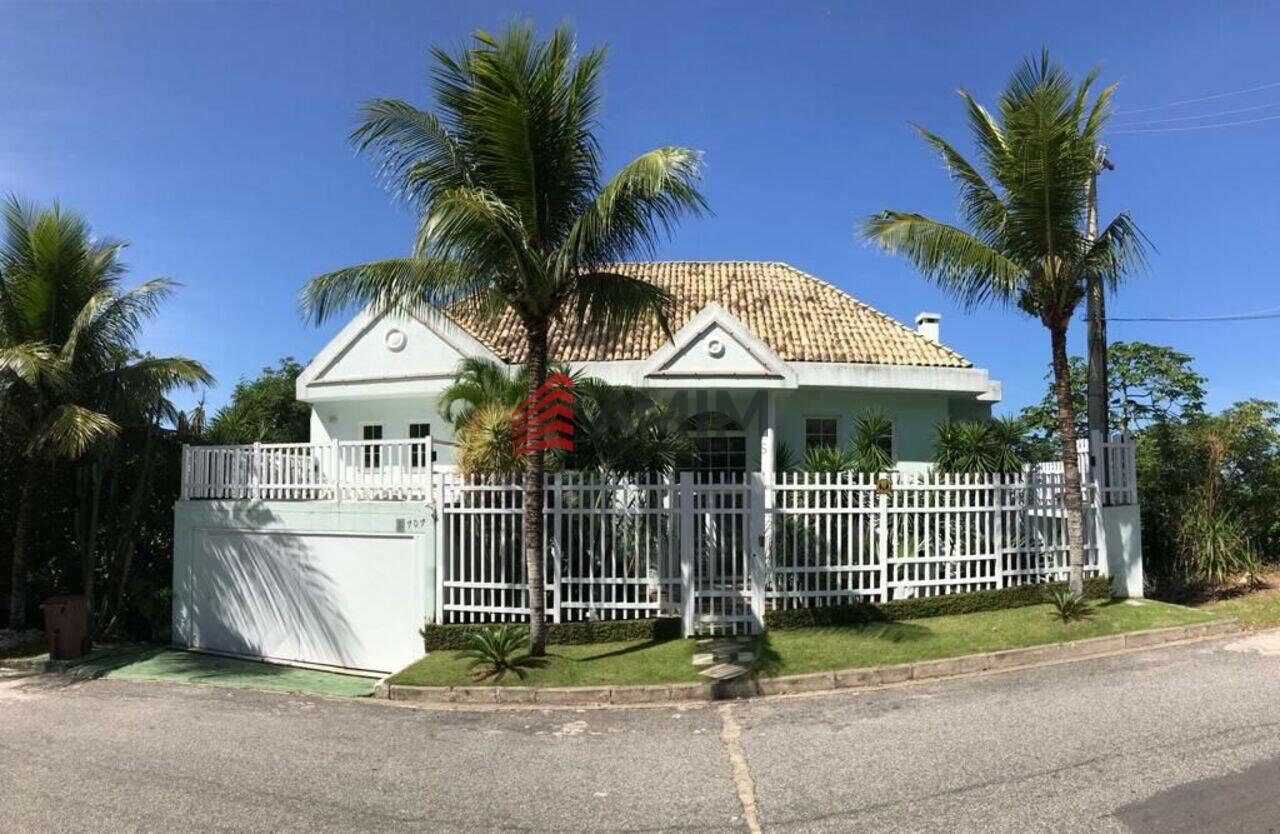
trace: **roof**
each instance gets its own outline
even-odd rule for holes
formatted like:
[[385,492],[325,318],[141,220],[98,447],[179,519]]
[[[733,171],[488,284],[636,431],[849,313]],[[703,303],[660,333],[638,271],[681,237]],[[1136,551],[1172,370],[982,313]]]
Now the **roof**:
[[[785,361],[887,364],[944,367],[971,367],[971,363],[959,354],[924,337],[907,326],[808,273],[780,262],[713,262],[677,261],[616,264],[609,269],[651,282],[668,290],[674,298],[674,313],[669,326],[674,334],[710,302],[719,303]],[[669,339],[654,319],[640,322],[627,331],[608,332],[587,323],[563,319],[552,324],[549,355],[561,362],[640,360],[648,358]],[[524,357],[524,328],[510,309],[494,320],[484,320],[466,303],[449,308],[448,316],[506,362],[522,362]]]

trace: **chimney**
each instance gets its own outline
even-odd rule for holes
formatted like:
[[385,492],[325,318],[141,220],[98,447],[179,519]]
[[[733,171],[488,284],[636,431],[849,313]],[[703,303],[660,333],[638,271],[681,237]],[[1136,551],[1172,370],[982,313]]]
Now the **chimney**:
[[917,332],[934,343],[939,343],[940,337],[940,314],[931,312],[921,312],[916,317]]

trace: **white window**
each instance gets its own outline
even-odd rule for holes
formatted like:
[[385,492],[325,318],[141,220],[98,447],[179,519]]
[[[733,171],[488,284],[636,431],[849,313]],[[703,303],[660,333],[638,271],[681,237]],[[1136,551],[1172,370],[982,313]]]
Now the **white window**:
[[839,445],[837,422],[836,418],[822,417],[810,417],[805,420],[805,451],[822,447],[838,449]]
[[[410,466],[414,469],[424,468],[428,462],[426,454],[427,444],[423,443],[413,443],[410,448]],[[410,440],[419,440],[431,437],[431,427],[429,422],[410,422],[408,426],[408,436]],[[437,454],[434,450],[430,453],[432,461],[436,460]]]
[[[363,468],[367,470],[378,470],[381,465],[381,445],[376,442],[362,447],[362,460]],[[383,426],[379,424],[363,424],[362,429],[362,441],[381,441],[383,437]]]

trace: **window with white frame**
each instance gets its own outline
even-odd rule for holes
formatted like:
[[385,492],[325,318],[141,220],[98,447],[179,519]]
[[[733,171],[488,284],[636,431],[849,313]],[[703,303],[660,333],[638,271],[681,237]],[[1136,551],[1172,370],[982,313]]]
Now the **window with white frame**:
[[810,417],[805,420],[805,452],[818,448],[837,448],[839,444],[837,419],[832,417]]
[[[411,468],[416,469],[424,468],[427,463],[427,443],[413,443],[410,447],[410,462]],[[411,422],[408,426],[408,435],[410,440],[422,440],[431,436],[431,427],[429,422]],[[437,457],[437,453],[433,449],[430,460],[434,461]]]
[[[362,467],[367,470],[378,470],[381,465],[381,445],[377,443],[371,443],[362,447]],[[381,441],[383,437],[383,426],[379,424],[363,424],[362,429],[362,441]]]
[[738,422],[722,412],[703,412],[688,419],[687,427],[692,437],[696,458],[690,467],[699,473],[740,473],[746,471],[746,438],[744,429]]

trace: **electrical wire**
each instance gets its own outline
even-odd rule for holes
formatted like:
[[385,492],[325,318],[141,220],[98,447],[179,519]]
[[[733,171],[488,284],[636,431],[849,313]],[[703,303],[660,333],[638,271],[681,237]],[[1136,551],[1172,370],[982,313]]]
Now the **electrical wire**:
[[1163,316],[1139,317],[1122,317],[1108,316],[1108,321],[1135,322],[1223,322],[1280,318],[1280,307],[1249,313],[1212,316],[1189,316],[1185,317]]
[[1249,88],[1177,101],[1164,104],[1116,111],[1118,117],[1121,113],[1129,114],[1149,112],[1197,103],[1225,98],[1273,89],[1280,88],[1280,82],[1274,82]]
[[[1280,101],[1266,104],[1196,115],[1147,120],[1132,122],[1120,125],[1117,129],[1124,129],[1142,126],[1199,120],[1267,109],[1273,107],[1280,106]],[[1118,115],[1118,119],[1124,118]]]
[[1175,127],[1127,129],[1122,128],[1109,131],[1110,134],[1140,134],[1161,133],[1182,132],[1199,130],[1214,129],[1253,124],[1272,121],[1280,119],[1280,114],[1266,117],[1213,124]]

